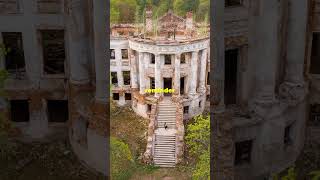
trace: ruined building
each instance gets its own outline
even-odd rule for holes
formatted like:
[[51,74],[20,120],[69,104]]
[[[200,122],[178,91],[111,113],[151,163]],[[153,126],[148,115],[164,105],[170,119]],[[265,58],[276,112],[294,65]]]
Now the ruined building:
[[[144,157],[146,162],[154,162],[156,166],[172,167],[182,159],[184,144],[184,124],[186,120],[202,113],[206,105],[210,90],[209,79],[210,64],[209,57],[209,38],[208,33],[201,34],[197,30],[201,26],[193,22],[191,13],[188,12],[187,19],[174,15],[171,10],[155,21],[151,19],[152,17],[152,12],[149,8],[146,13],[146,23],[144,28],[140,28],[145,25],[116,24],[111,26],[110,61],[111,83],[113,84],[112,93],[113,100],[117,101],[118,105],[130,105],[137,114],[149,120],[147,148]],[[159,92],[151,93],[145,90],[152,89],[168,89],[174,89],[173,93],[163,93]],[[208,26],[202,25],[209,32]],[[163,127],[167,125],[167,130]]]
[[9,72],[9,77],[5,84],[5,89],[8,96],[8,101],[1,100],[1,108],[14,126],[18,128],[22,139],[33,140],[45,139],[53,135],[67,133],[73,149],[77,156],[91,167],[105,174],[107,170],[107,139],[106,134],[107,130],[106,115],[106,91],[108,84],[106,77],[107,71],[105,50],[107,37],[106,28],[107,19],[106,15],[107,1],[95,0],[36,0],[32,1],[26,0],[0,0],[0,43],[10,50],[5,56],[1,56],[0,66]]
[[226,0],[213,2],[213,7],[214,24],[212,24],[214,41],[212,45],[214,49],[213,60],[213,83],[210,87],[214,89],[213,105],[216,136],[220,141],[214,144],[215,150],[214,156],[216,163],[214,168],[216,179],[239,179],[244,180],[269,178],[272,174],[280,172],[294,164],[304,145],[307,122],[309,118],[314,122],[319,121],[319,81],[317,76],[320,72],[319,59],[319,9],[319,0],[286,0],[282,1],[274,0],[236,0],[232,1]]

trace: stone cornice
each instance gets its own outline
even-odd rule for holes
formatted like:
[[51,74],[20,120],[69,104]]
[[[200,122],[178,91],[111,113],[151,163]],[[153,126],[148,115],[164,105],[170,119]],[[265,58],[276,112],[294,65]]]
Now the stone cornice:
[[202,50],[210,47],[210,43],[209,39],[203,39],[205,40],[191,42],[180,44],[152,44],[144,42],[138,42],[133,40],[129,40],[129,46],[130,48],[139,52],[146,52],[156,54],[174,54]]

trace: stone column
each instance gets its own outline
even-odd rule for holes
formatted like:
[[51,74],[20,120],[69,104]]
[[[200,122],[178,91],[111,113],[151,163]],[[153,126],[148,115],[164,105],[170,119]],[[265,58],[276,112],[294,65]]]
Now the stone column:
[[306,36],[308,20],[308,1],[296,0],[289,0],[290,7],[289,5],[288,27],[287,58],[286,70],[285,81],[290,83],[297,84],[303,84],[304,80],[303,72],[304,68],[305,50],[306,40]]
[[144,59],[145,53],[139,52],[139,74],[140,90],[140,94],[145,94],[145,74]]
[[138,74],[137,67],[137,60],[136,55],[135,55],[133,50],[131,49],[129,50],[130,54],[130,71],[131,81],[131,85],[132,89],[138,89],[138,77],[137,72]]
[[[155,54],[155,88],[157,89],[162,87],[161,84],[161,78],[162,80],[161,71],[161,61],[160,54]],[[161,96],[162,93],[155,93],[156,98],[157,97]]]
[[253,15],[249,15],[249,34],[253,34],[249,38],[249,62],[255,62],[255,82],[256,88],[254,94],[255,97],[251,108],[257,110],[257,105],[259,106],[265,104],[271,104],[275,102],[275,78],[276,66],[279,55],[278,52],[278,25],[279,11],[278,7],[279,3],[278,0],[262,0],[259,5],[258,5],[249,11],[254,11]]
[[197,73],[198,67],[198,59],[199,51],[194,51],[193,53],[192,51],[191,66],[191,80],[190,84],[189,95],[191,95],[191,96],[196,94],[197,82],[197,77],[198,71]]
[[174,87],[175,91],[174,94],[176,95],[180,95],[180,62],[181,54],[176,54],[175,57],[175,63],[174,78]]
[[207,61],[207,49],[204,49],[202,52],[201,56],[200,71],[200,76],[199,80],[200,80],[199,84],[199,88],[201,92],[204,92],[206,88],[206,75],[207,69],[206,71]]
[[121,49],[115,49],[115,58],[117,66],[117,71],[118,85],[119,87],[123,87],[124,86],[124,82],[123,77],[122,70],[121,66],[122,67],[121,61],[122,59]]
[[85,0],[70,0],[69,4],[68,2],[69,15],[67,19],[67,29],[68,27],[67,35],[69,48],[68,53],[69,51],[70,62],[69,66],[70,70],[70,81],[74,84],[84,84],[89,83],[90,79],[89,72],[90,68],[89,61],[89,53],[88,55],[89,46],[88,48],[89,28],[87,27],[89,24],[89,20],[87,15],[88,13],[86,8],[87,4]]
[[213,94],[214,98],[214,104],[218,106],[213,110],[218,111],[223,111],[225,106],[224,103],[224,87],[225,65],[225,46],[224,37],[225,39],[224,30],[224,11],[225,7],[224,4],[224,0],[220,0],[222,1],[213,1],[212,7],[213,6],[214,7],[213,12],[213,25],[214,29],[213,34],[213,59],[213,71],[213,80],[214,84],[210,87],[214,89],[215,93]]
[[105,53],[106,53],[107,49],[107,43],[106,41],[107,37],[107,33],[105,27],[107,26],[106,21],[107,23],[107,16],[105,12],[107,8],[107,2],[103,1],[95,0],[93,6],[94,6],[93,10],[94,10],[93,20],[94,26],[94,50],[95,60],[96,82],[96,100],[104,102],[108,101],[107,100],[107,94],[106,92],[108,84],[106,77],[107,75],[107,61]]

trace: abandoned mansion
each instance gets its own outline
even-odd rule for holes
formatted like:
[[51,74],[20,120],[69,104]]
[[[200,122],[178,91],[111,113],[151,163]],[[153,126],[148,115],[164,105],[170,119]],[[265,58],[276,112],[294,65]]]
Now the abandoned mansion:
[[[173,167],[182,160],[184,148],[183,144],[184,138],[184,120],[189,119],[203,112],[206,106],[210,89],[208,76],[209,72],[209,26],[206,24],[201,24],[193,22],[193,16],[191,12],[187,13],[185,19],[176,15],[170,10],[154,22],[151,9],[147,9],[146,14],[145,25],[135,24],[115,24],[111,26],[110,57],[110,66],[112,89],[112,98],[119,106],[129,104],[136,113],[145,118],[149,119],[147,146],[144,156],[144,161],[163,167]],[[198,30],[203,28],[203,32]]]
[[213,91],[211,105],[213,111],[215,140],[213,139],[215,150],[213,154],[214,164],[213,171],[214,179],[237,179],[241,180],[262,179],[267,179],[293,165],[301,153],[305,143],[306,135],[309,131],[319,132],[320,94],[319,80],[320,66],[319,52],[320,34],[320,0],[314,0],[238,0],[214,1],[212,10],[214,21],[210,26],[213,30],[212,55],[213,75],[211,87]]

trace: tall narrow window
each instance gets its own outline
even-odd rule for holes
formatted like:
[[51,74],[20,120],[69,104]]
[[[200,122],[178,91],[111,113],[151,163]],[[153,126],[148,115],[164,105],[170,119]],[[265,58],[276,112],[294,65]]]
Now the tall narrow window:
[[151,77],[150,78],[150,87],[151,89],[155,89],[155,78]]
[[171,55],[165,55],[165,63],[163,64],[168,65],[170,65],[172,60],[171,57]]
[[151,59],[150,63],[153,64],[155,64],[155,55],[153,54],[151,54]]
[[117,72],[111,72],[111,83],[114,85],[118,85],[118,83]]
[[115,59],[115,49],[110,49],[110,59]]
[[181,64],[185,64],[186,62],[186,54],[184,53],[182,53],[180,58],[180,62]]
[[64,34],[64,30],[41,30],[41,35],[43,54],[43,60],[44,70],[45,74],[64,74],[65,70],[64,64],[65,62],[65,49]]
[[320,33],[313,33],[312,48],[311,56],[310,69],[310,73],[313,74],[320,74]]
[[25,63],[24,54],[22,37],[22,33],[18,32],[3,32],[2,34],[4,46],[5,46],[7,52],[5,56],[5,66],[6,70],[10,73],[20,73],[25,72]]
[[130,85],[130,71],[123,71],[124,85]]
[[246,140],[248,141],[236,142],[235,147],[235,165],[239,165],[243,164],[250,163],[251,159],[252,141],[253,140]]
[[122,59],[128,59],[128,49],[121,49]]
[[284,134],[284,143],[286,146],[291,145],[293,141],[292,140],[291,133],[292,135],[292,125],[289,125],[285,127]]

